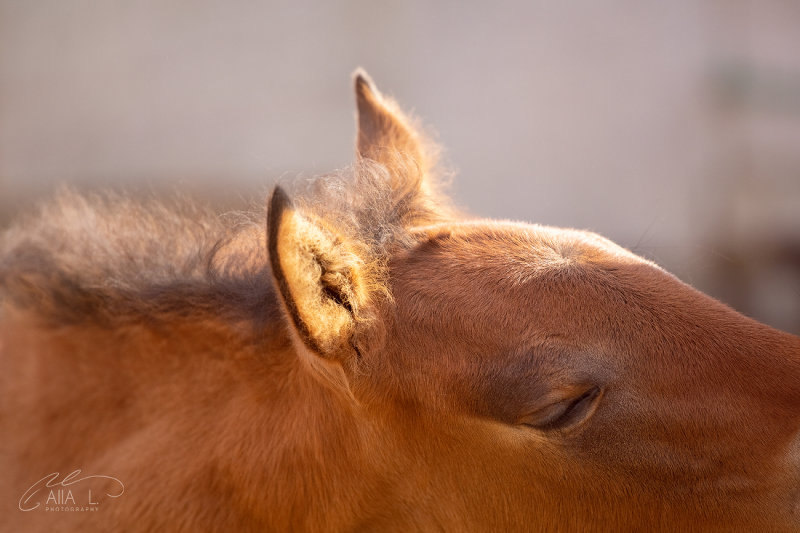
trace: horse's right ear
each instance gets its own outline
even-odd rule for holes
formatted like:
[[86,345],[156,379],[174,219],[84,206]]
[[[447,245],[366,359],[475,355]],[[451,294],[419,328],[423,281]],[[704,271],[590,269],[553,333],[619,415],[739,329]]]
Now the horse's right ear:
[[344,375],[341,370],[353,367],[359,356],[356,335],[359,325],[365,318],[368,296],[363,278],[364,262],[353,246],[321,221],[299,211],[280,187],[276,187],[269,201],[267,236],[269,258],[273,276],[286,314],[294,333],[293,337],[299,352],[307,355],[313,366],[339,382]]

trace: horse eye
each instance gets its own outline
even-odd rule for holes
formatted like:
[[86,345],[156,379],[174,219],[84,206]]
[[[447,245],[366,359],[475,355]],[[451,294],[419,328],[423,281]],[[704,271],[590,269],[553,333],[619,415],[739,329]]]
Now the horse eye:
[[541,431],[564,430],[575,427],[590,417],[594,412],[602,394],[602,390],[597,385],[588,388],[580,394],[554,402],[519,420],[519,424],[533,427]]

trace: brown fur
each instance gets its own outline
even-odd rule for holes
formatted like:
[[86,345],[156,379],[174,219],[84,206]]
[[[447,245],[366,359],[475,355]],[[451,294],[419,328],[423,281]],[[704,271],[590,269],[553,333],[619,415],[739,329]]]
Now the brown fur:
[[[183,200],[138,203],[123,197],[84,197],[64,191],[37,214],[7,230],[0,241],[0,443],[2,530],[255,531],[446,530],[450,531],[799,530],[800,339],[754,322],[686,285],[654,265],[594,234],[518,223],[466,219],[456,215],[436,189],[435,152],[397,107],[359,73],[355,76],[359,127],[356,162],[351,170],[318,179],[301,195],[273,192],[268,211],[222,218]],[[22,512],[16,507],[21,494],[43,475],[81,468],[85,474],[111,475],[125,483],[125,493],[113,500],[96,484],[99,512]]]

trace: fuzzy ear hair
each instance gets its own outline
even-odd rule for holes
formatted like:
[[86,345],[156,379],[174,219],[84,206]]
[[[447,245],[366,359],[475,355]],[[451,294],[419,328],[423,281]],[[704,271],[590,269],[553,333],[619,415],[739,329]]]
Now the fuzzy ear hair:
[[273,274],[287,315],[302,346],[320,359],[345,365],[353,364],[359,355],[353,341],[361,311],[367,301],[367,293],[362,277],[363,261],[341,237],[321,222],[299,212],[281,187],[276,187],[269,202],[267,238],[269,256]]

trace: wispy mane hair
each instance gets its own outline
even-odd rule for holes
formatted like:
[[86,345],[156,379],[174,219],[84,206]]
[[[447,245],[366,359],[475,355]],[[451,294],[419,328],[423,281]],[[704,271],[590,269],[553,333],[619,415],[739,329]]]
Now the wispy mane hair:
[[[180,196],[139,200],[123,194],[108,193],[80,194],[65,188],[0,235],[0,298],[36,312],[42,319],[59,323],[72,323],[90,320],[99,325],[146,318],[156,320],[165,313],[187,315],[206,312],[225,315],[232,319],[268,321],[280,320],[266,254],[264,208],[220,215],[203,205]],[[390,166],[360,157],[352,167],[309,180],[295,196],[299,209],[325,221],[358,247],[377,282],[384,283],[386,260],[393,248],[410,244],[409,227],[439,221],[448,211],[425,187],[423,172],[412,159],[396,152],[388,159]]]

